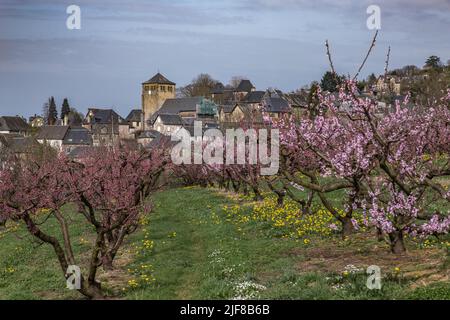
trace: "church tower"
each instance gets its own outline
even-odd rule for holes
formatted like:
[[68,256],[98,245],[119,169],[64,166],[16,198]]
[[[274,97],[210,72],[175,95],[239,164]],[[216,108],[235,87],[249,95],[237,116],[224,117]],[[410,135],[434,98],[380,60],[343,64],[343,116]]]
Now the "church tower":
[[142,111],[143,123],[142,121],[143,130],[149,129],[150,125],[147,123],[154,113],[160,109],[164,102],[168,99],[175,98],[176,96],[176,84],[168,80],[168,79],[158,72],[154,77],[147,81],[142,84]]

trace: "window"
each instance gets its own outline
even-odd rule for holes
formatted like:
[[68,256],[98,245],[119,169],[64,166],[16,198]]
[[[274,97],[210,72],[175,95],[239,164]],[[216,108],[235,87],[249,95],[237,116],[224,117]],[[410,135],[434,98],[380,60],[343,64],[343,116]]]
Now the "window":
[[160,90],[163,92],[167,91],[166,90],[166,87],[164,86],[160,86]]
[[172,86],[168,86],[168,90],[169,92],[173,92],[173,87]]

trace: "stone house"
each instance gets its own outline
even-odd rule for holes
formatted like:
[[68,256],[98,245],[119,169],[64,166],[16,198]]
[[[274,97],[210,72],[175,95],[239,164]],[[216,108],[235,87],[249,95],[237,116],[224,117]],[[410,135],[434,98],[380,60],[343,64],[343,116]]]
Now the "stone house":
[[181,116],[174,114],[159,114],[156,118],[154,123],[153,124],[153,128],[157,131],[164,135],[170,135],[175,133],[183,127],[183,121],[181,117]]
[[255,86],[252,84],[250,80],[242,80],[236,89],[234,93],[235,102],[236,101],[241,101],[250,93],[256,90]]
[[44,126],[44,118],[35,114],[35,115],[30,117],[29,120],[29,125],[33,128],[38,128]]
[[0,134],[0,167],[3,162],[8,156],[12,155],[16,156],[20,159],[26,159],[29,155],[33,154],[33,151],[39,144],[33,137],[29,136],[25,136],[17,134]]
[[81,127],[70,127],[65,136],[62,145],[64,153],[65,152],[68,154],[77,148],[83,147],[87,148],[93,146],[93,141],[91,133],[85,128]]
[[380,76],[377,81],[376,86],[376,90],[378,93],[385,94],[389,92],[391,92],[395,94],[396,95],[400,95],[402,87],[401,82],[401,78],[397,76],[391,76],[389,75],[385,78],[384,76]]
[[132,135],[130,132],[130,126],[128,122],[119,115],[113,109],[106,109],[90,108],[83,122],[83,127],[87,129],[91,132],[94,146],[110,146],[118,144],[121,139],[131,139]]
[[60,152],[64,151],[63,150],[63,141],[66,136],[70,126],[41,126],[36,136],[37,141],[42,144],[46,144]]
[[192,122],[195,120],[200,120],[206,122],[216,122],[218,115],[218,106],[212,101],[208,99],[201,97],[191,97],[187,98],[167,99],[162,106],[153,116],[150,121],[149,125],[152,126],[155,122],[157,117],[161,114],[172,115],[176,115],[180,116],[183,122]]
[[85,128],[81,127],[59,126],[42,126],[39,130],[36,136],[36,139],[39,143],[48,145],[60,152],[64,152],[68,154],[72,152],[74,148],[81,147],[91,147],[93,144],[91,133]]
[[138,131],[142,130],[142,117],[143,115],[142,110],[137,109],[133,109],[126,118],[126,120],[129,124],[130,128],[130,133],[134,133]]
[[31,128],[24,119],[18,116],[13,117],[7,116],[3,116],[1,117],[0,118],[0,134],[18,134],[26,136],[29,135]]

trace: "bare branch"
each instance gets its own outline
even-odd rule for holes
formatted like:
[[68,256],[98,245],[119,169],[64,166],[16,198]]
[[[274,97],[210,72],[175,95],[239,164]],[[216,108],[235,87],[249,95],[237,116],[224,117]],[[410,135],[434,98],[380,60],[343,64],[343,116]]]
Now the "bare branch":
[[388,71],[389,64],[390,58],[391,47],[389,46],[386,59],[384,73],[384,79],[386,79]]
[[332,73],[336,76],[336,74],[335,69],[333,64],[331,55],[330,50],[330,48],[328,40],[326,40],[325,45],[326,45],[327,53],[327,54],[329,61]]
[[378,30],[377,30],[374,36],[368,51],[365,58],[362,63],[353,79],[354,80],[356,80],[362,70],[364,66],[367,61],[368,57],[369,57],[371,52],[375,46],[377,37],[378,35]]

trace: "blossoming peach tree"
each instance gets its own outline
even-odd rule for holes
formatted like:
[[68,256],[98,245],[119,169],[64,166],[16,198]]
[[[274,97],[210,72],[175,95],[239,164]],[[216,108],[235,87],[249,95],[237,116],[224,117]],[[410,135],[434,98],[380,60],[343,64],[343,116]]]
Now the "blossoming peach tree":
[[[450,112],[448,107],[449,97],[428,107],[410,105],[407,99],[401,103],[397,102],[394,110],[388,111],[382,114],[376,102],[359,95],[355,83],[350,81],[341,88],[338,97],[330,95],[321,95],[321,105],[327,112],[312,119],[297,119],[292,116],[273,121],[272,125],[280,129],[284,179],[316,192],[325,207],[342,223],[344,236],[358,226],[352,215],[355,210],[363,212],[365,224],[375,227],[380,234],[385,234],[394,253],[405,252],[404,235],[421,236],[447,234],[450,228],[449,206],[450,194],[442,178],[450,175],[449,157],[450,141]],[[346,197],[342,199],[345,214],[339,216],[326,194],[338,190],[345,190]]]
[[[102,149],[88,154],[81,161],[75,162],[62,155],[37,160],[19,161],[12,161],[6,164],[0,172],[0,215],[3,219],[23,222],[28,232],[40,241],[52,246],[65,277],[68,267],[80,262],[74,254],[69,227],[69,210],[61,209],[67,204],[74,203],[78,209],[77,212],[82,215],[95,232],[95,239],[91,246],[91,254],[85,273],[81,275],[81,285],[78,291],[89,298],[103,298],[105,295],[100,284],[96,279],[99,268],[109,269],[113,267],[113,261],[125,238],[136,230],[140,217],[149,213],[151,206],[147,198],[157,186],[159,177],[168,162],[163,149],[150,152]],[[50,234],[45,225],[50,221],[49,216],[55,217],[62,235],[62,241],[56,234]]]

